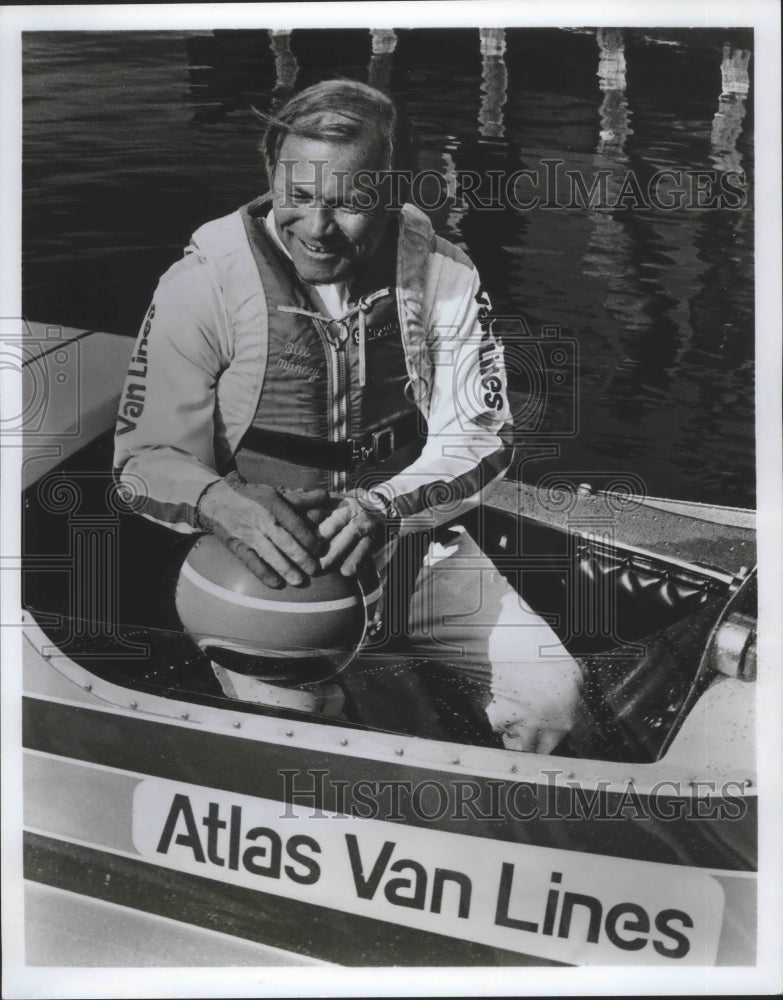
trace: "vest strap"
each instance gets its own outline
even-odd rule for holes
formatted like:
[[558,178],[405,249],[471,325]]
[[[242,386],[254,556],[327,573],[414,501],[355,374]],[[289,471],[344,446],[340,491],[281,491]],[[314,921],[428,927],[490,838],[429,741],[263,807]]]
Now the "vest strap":
[[378,464],[390,459],[396,452],[418,438],[421,415],[417,410],[413,410],[395,422],[368,434],[335,443],[287,433],[265,430],[251,426],[244,435],[240,446],[267,456],[314,468],[338,471],[349,471],[367,463]]

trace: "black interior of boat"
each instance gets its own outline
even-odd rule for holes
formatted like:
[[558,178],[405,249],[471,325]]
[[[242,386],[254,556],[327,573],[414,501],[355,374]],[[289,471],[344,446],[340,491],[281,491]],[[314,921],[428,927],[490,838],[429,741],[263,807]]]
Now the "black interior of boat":
[[[711,574],[634,552],[599,538],[590,538],[492,508],[482,508],[461,522],[531,607],[545,618],[571,654],[581,661],[586,679],[583,711],[577,725],[554,753],[597,759],[650,762],[664,753],[694,696],[711,678],[700,665],[707,638],[728,596],[729,585]],[[58,650],[96,676],[114,684],[171,698],[218,705],[227,704],[207,657],[196,648],[177,620],[173,597],[178,572],[194,540],[128,512],[116,492],[110,472],[112,436],[106,433],[25,491],[23,511],[23,598],[26,607]],[[396,639],[399,656],[376,666],[360,659],[338,677],[346,698],[341,724],[468,744],[501,747],[501,741],[485,721],[478,684],[447,662],[423,662],[405,654],[404,640]],[[421,562],[422,538],[413,535],[402,547],[391,572],[410,576]],[[232,710],[281,715],[286,712],[232,701]]]

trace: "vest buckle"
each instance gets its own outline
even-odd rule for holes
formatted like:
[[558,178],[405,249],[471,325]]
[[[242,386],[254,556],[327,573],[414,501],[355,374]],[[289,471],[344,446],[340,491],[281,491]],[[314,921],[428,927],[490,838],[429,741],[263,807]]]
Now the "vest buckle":
[[375,432],[372,436],[373,442],[373,456],[376,462],[383,462],[390,458],[394,454],[395,448],[395,430],[392,426]]
[[361,439],[350,439],[351,457],[351,463],[353,467],[369,462],[380,463],[385,461],[393,455],[395,450],[395,430],[392,426],[377,431]]

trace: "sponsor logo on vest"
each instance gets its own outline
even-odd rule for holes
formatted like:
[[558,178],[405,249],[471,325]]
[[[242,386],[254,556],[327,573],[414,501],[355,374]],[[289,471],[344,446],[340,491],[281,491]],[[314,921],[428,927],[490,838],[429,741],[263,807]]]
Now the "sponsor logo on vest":
[[355,914],[571,964],[709,964],[715,961],[723,916],[724,890],[711,875],[696,869],[500,841],[433,828],[362,818],[169,781],[151,779],[140,782],[134,793],[133,838],[138,853],[154,864]]
[[479,350],[479,371],[483,393],[483,403],[489,409],[499,411],[503,409],[504,402],[502,369],[500,362],[500,348],[492,333],[492,319],[489,299],[481,285],[474,299],[481,307],[478,311],[478,319],[482,334]]
[[[385,323],[374,326],[368,325],[365,330],[365,341],[369,343],[388,337],[401,335],[398,321],[390,321]],[[359,341],[358,323],[354,329],[352,334],[353,342],[358,345]]]
[[499,348],[497,343],[488,331],[483,337],[479,350],[479,369],[483,393],[483,401],[487,408],[497,411],[502,410],[504,397],[502,392],[503,384]]
[[137,420],[142,416],[146,398],[146,380],[148,372],[148,360],[147,343],[151,328],[152,320],[155,314],[155,305],[152,304],[147,314],[144,325],[129,366],[125,387],[124,397],[121,402],[118,417],[117,434],[121,435],[135,429]]

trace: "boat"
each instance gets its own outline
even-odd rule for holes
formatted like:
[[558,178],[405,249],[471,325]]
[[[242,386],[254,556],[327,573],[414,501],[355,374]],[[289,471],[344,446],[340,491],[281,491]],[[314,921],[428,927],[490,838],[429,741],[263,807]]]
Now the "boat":
[[467,530],[586,668],[585,706],[577,726],[550,754],[511,752],[483,722],[466,685],[449,667],[405,659],[382,668],[360,655],[339,677],[346,704],[332,717],[226,699],[204,654],[155,601],[173,583],[192,539],[184,536],[173,559],[169,529],[151,527],[126,509],[110,474],[113,426],[132,341],[112,334],[29,325],[22,349],[25,385],[23,559],[26,960],[30,965],[246,966],[329,963],[346,966],[752,966],[756,950],[757,814],[754,712],[756,665],[755,517],[752,511],[648,497],[613,484],[500,483],[481,508],[441,531]]

